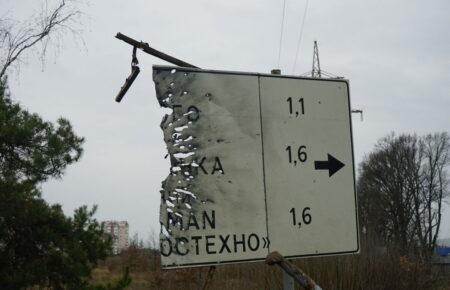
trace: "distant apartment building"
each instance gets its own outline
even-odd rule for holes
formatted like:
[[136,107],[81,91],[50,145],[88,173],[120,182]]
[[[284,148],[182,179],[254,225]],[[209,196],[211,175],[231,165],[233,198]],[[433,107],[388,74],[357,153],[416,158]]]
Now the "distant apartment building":
[[113,243],[113,252],[114,254],[118,254],[129,246],[129,226],[127,221],[105,221],[103,222],[105,233],[110,235],[112,237]]

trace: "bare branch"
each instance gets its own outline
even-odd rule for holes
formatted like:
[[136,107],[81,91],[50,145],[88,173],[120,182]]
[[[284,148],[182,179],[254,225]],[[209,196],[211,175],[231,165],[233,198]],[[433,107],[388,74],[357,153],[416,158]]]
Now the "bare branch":
[[40,44],[42,45],[40,55],[43,60],[47,49],[52,40],[51,35],[55,35],[57,40],[63,37],[65,32],[75,33],[78,30],[73,27],[78,25],[76,18],[83,14],[76,8],[74,0],[59,0],[57,5],[49,9],[47,1],[44,2],[42,10],[38,15],[31,17],[29,21],[25,23],[19,23],[4,19],[0,19],[0,52],[2,56],[0,60],[0,80],[6,73],[6,72],[13,64],[18,63],[25,52],[30,50]]

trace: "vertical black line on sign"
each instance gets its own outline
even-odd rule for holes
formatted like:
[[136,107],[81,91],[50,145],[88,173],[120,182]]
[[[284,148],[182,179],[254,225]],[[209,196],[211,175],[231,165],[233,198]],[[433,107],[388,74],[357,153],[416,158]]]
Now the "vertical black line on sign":
[[[266,231],[267,235],[267,239],[270,241],[268,228],[268,214],[267,203],[266,182],[265,164],[264,145],[262,117],[261,95],[261,89],[260,76],[258,76],[258,89],[259,105],[260,125],[262,153],[262,160],[263,180],[264,193],[265,213]],[[269,254],[270,252],[270,242],[267,248],[268,252]]]

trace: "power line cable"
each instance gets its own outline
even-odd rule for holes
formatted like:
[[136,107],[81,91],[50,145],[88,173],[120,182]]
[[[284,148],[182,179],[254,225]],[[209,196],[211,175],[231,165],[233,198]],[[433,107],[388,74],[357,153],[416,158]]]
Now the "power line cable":
[[302,37],[304,26],[305,21],[307,13],[308,5],[309,0],[306,0],[306,3],[302,21],[298,40],[297,45],[295,58],[292,71],[292,74],[294,74],[297,63]]
[[284,24],[285,18],[286,4],[286,0],[283,0],[283,10],[282,17],[281,28],[279,44],[278,60],[277,64],[277,68],[281,67],[280,66],[281,54],[282,44],[283,36]]

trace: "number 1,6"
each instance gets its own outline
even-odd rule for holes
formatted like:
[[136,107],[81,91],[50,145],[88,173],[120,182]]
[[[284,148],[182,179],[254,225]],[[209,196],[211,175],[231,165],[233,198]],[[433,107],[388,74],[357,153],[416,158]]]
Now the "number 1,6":
[[291,208],[289,212],[292,214],[292,222],[293,226],[297,226],[300,228],[302,224],[308,225],[311,223],[312,219],[311,212],[310,213],[311,209],[310,207],[303,207],[305,208],[301,209],[301,217],[298,219],[297,220],[296,210],[295,208]]
[[[304,115],[305,113],[304,98],[300,98],[298,101],[299,103],[299,107],[298,107],[294,104],[293,103],[292,97],[288,97],[286,101],[288,102],[289,110],[289,114],[291,115],[295,114],[296,117],[300,116],[298,115],[300,114]],[[294,112],[294,107],[296,107],[295,111]]]

